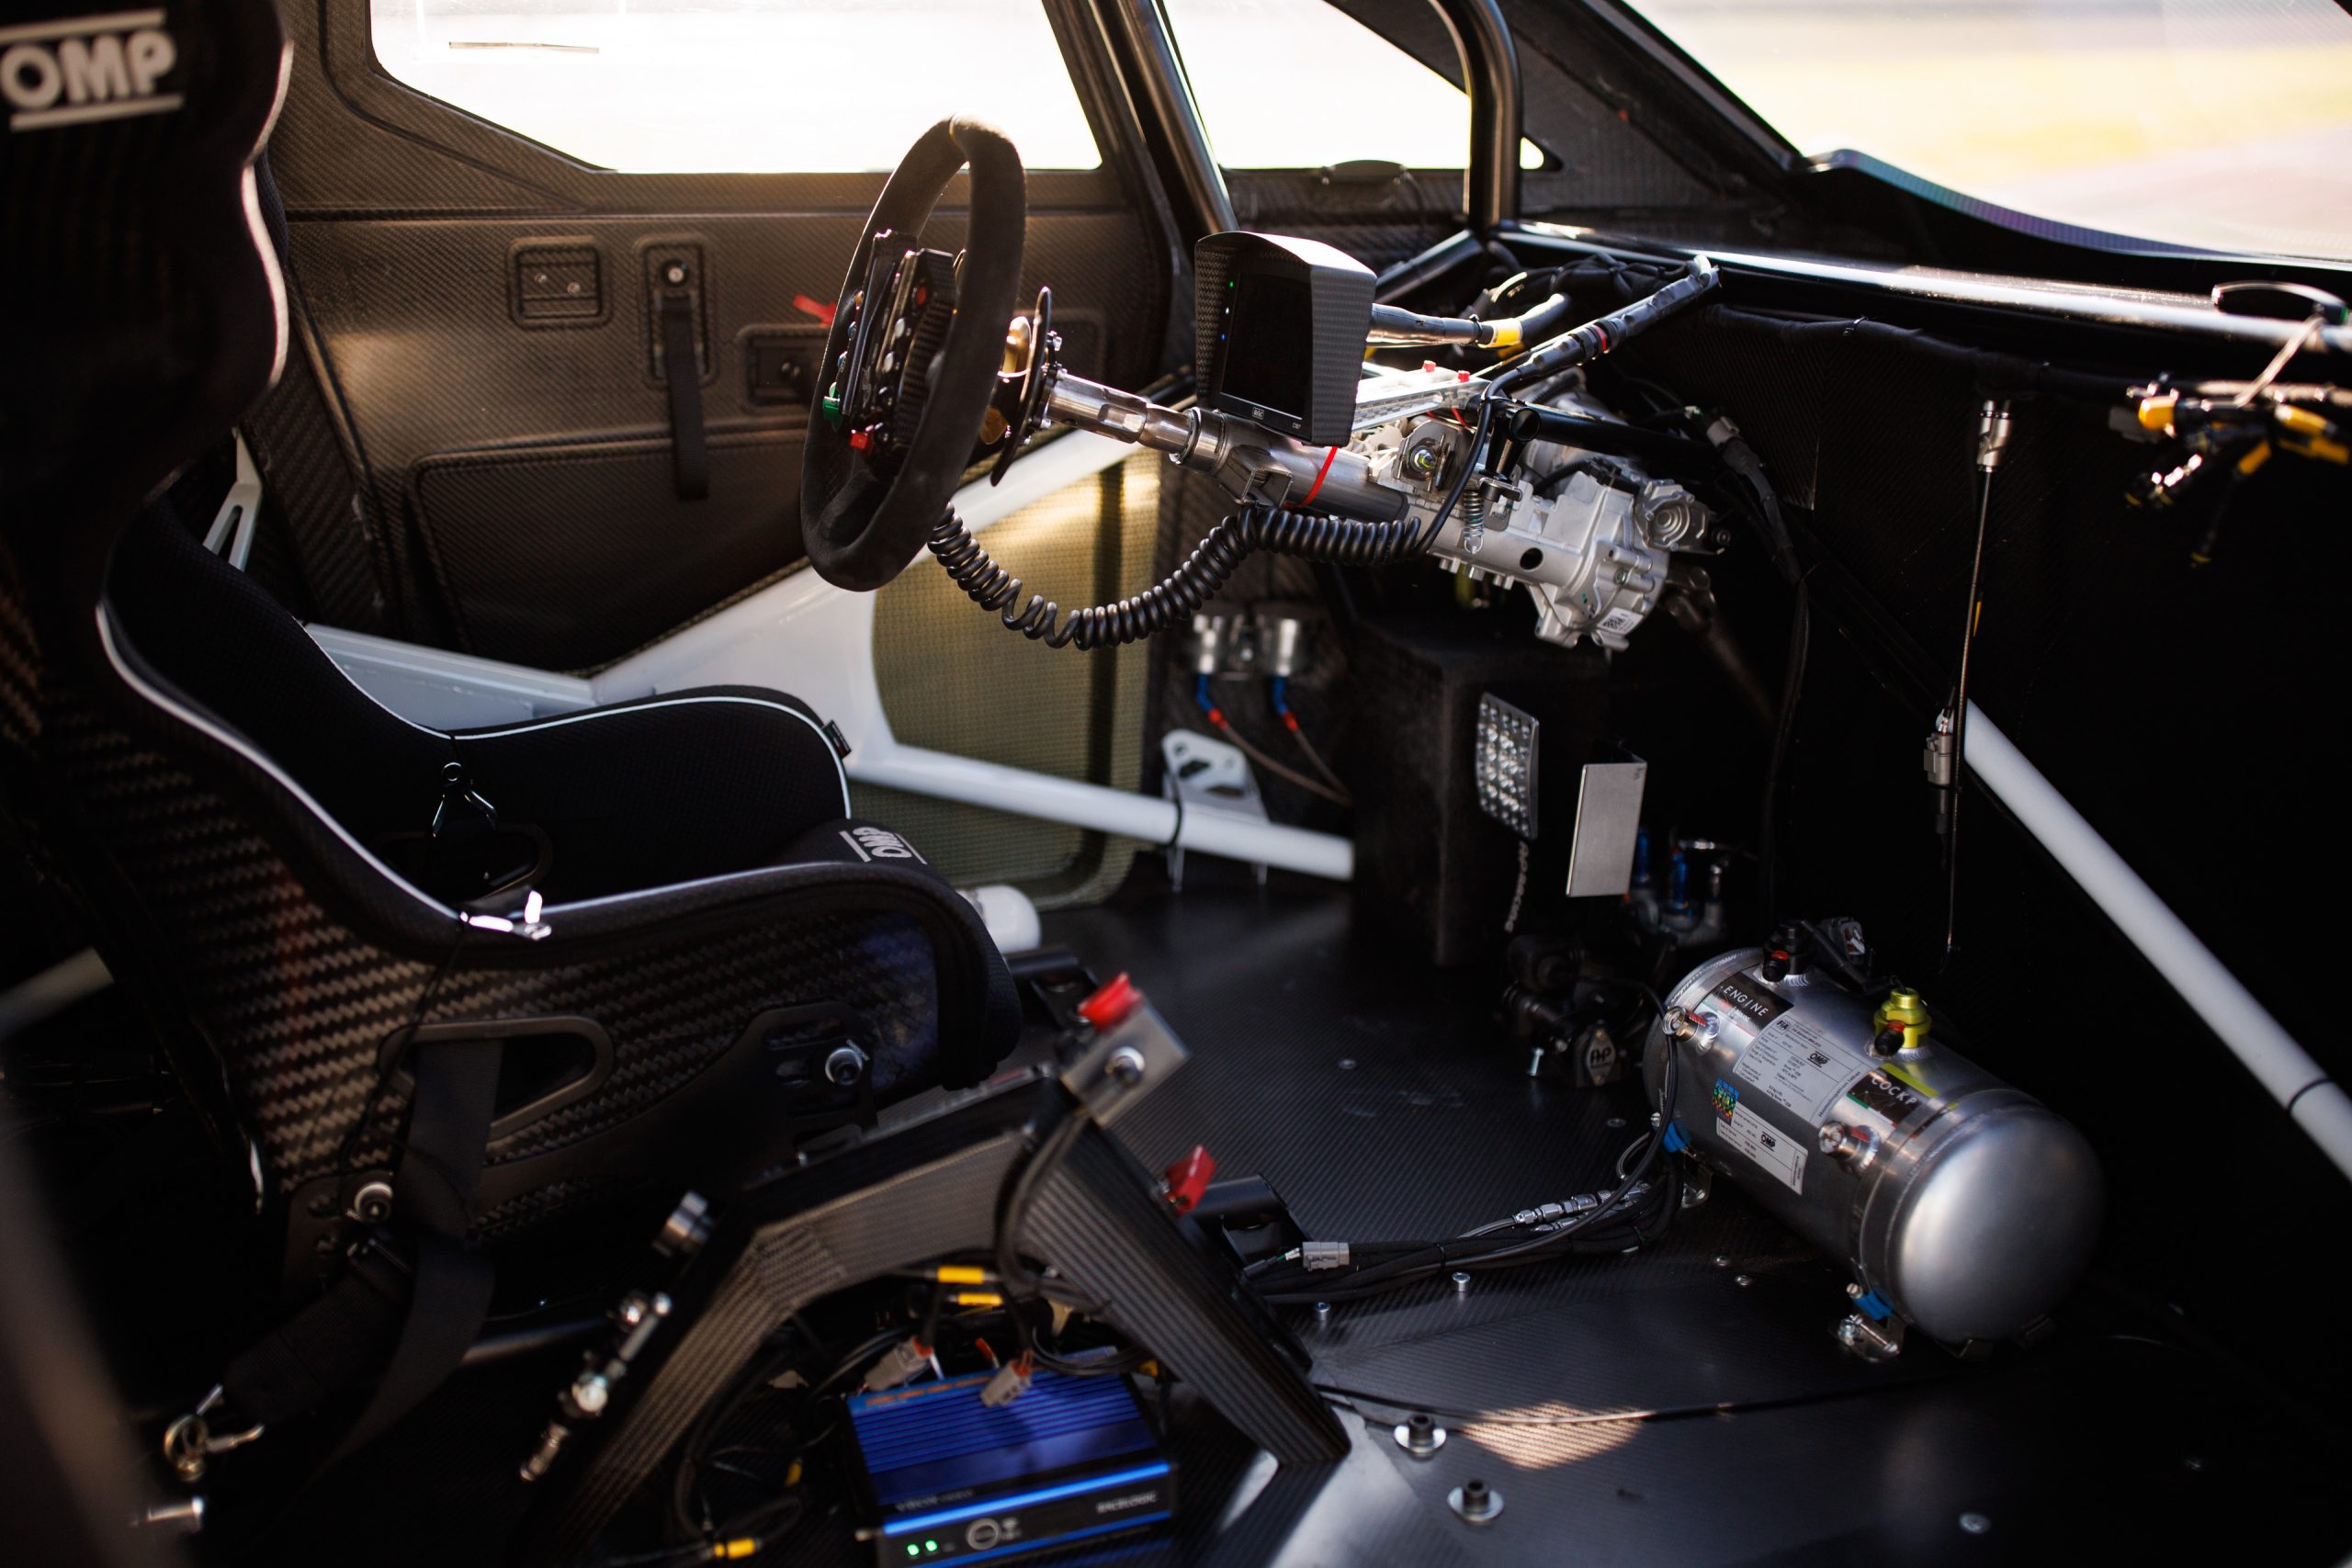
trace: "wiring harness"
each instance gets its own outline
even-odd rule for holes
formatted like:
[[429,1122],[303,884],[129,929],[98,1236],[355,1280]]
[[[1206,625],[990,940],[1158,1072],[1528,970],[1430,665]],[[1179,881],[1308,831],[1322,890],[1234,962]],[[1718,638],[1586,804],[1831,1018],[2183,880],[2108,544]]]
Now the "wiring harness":
[[[1616,1162],[1616,1187],[1526,1209],[1443,1241],[1391,1243],[1310,1242],[1291,1252],[1253,1266],[1248,1272],[1264,1302],[1276,1305],[1343,1303],[1408,1286],[1447,1273],[1511,1267],[1579,1254],[1620,1253],[1654,1245],[1664,1236],[1681,1203],[1680,1169],[1672,1161],[1658,1168],[1676,1088],[1677,1066],[1670,1051],[1666,1060],[1655,1124],[1628,1145]],[[1654,1010],[1657,998],[1644,989]]]

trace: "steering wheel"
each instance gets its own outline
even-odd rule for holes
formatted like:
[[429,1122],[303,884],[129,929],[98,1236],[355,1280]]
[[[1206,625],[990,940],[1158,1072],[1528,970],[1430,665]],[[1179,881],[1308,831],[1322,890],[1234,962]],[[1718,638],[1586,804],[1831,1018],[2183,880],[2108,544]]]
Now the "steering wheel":
[[[824,580],[845,589],[872,592],[896,578],[921,551],[977,451],[997,383],[1022,275],[1025,218],[1025,179],[1015,146],[995,128],[960,117],[940,121],[919,139],[888,179],[850,263],[825,344],[820,400],[807,434],[801,480],[801,519],[808,559]],[[961,256],[920,248],[920,231],[952,176],[970,164],[970,220]]]

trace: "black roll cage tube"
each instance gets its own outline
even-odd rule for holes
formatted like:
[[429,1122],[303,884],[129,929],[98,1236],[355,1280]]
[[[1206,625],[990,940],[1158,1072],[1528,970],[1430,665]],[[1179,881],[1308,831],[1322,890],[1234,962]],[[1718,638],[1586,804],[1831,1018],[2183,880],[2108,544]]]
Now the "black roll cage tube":
[[[1161,140],[1158,161],[1188,241],[1238,226],[1222,169],[1216,163],[1160,0],[1094,0],[1114,62],[1148,130]],[[1430,0],[1454,42],[1471,109],[1471,141],[1464,173],[1464,207],[1471,236],[1484,239],[1517,221],[1521,215],[1520,146],[1524,133],[1521,81],[1515,42],[1497,0]]]

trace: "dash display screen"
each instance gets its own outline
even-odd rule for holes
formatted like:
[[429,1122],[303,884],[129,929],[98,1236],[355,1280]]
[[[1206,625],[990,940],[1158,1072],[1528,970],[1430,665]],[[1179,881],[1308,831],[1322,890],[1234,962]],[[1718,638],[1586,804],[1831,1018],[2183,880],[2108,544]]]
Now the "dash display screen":
[[1306,281],[1260,273],[1243,273],[1229,289],[1219,390],[1225,395],[1295,419],[1303,417],[1309,399],[1313,367],[1311,292]]

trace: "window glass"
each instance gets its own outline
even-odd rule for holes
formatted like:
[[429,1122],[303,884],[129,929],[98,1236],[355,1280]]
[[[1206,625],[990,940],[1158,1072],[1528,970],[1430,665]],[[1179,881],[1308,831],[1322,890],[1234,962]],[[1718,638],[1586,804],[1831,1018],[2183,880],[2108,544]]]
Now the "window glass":
[[[1406,51],[1323,0],[1168,0],[1167,12],[1218,163],[1236,169],[1313,169],[1356,160],[1389,161],[1411,168],[1461,169],[1468,149],[1469,114],[1467,96]],[[1542,168],[1544,155],[1532,142],[1521,141],[1521,166]]]
[[946,113],[969,113],[1003,128],[1033,169],[1098,168],[1101,156],[1038,0],[373,0],[376,55],[388,73],[419,90],[595,165],[637,172],[865,172],[892,170],[921,132]]
[[1805,153],[1856,149],[1940,185],[2020,212],[2123,234],[2205,248],[2352,258],[2352,17],[2334,0],[1634,0],[1645,15]]

